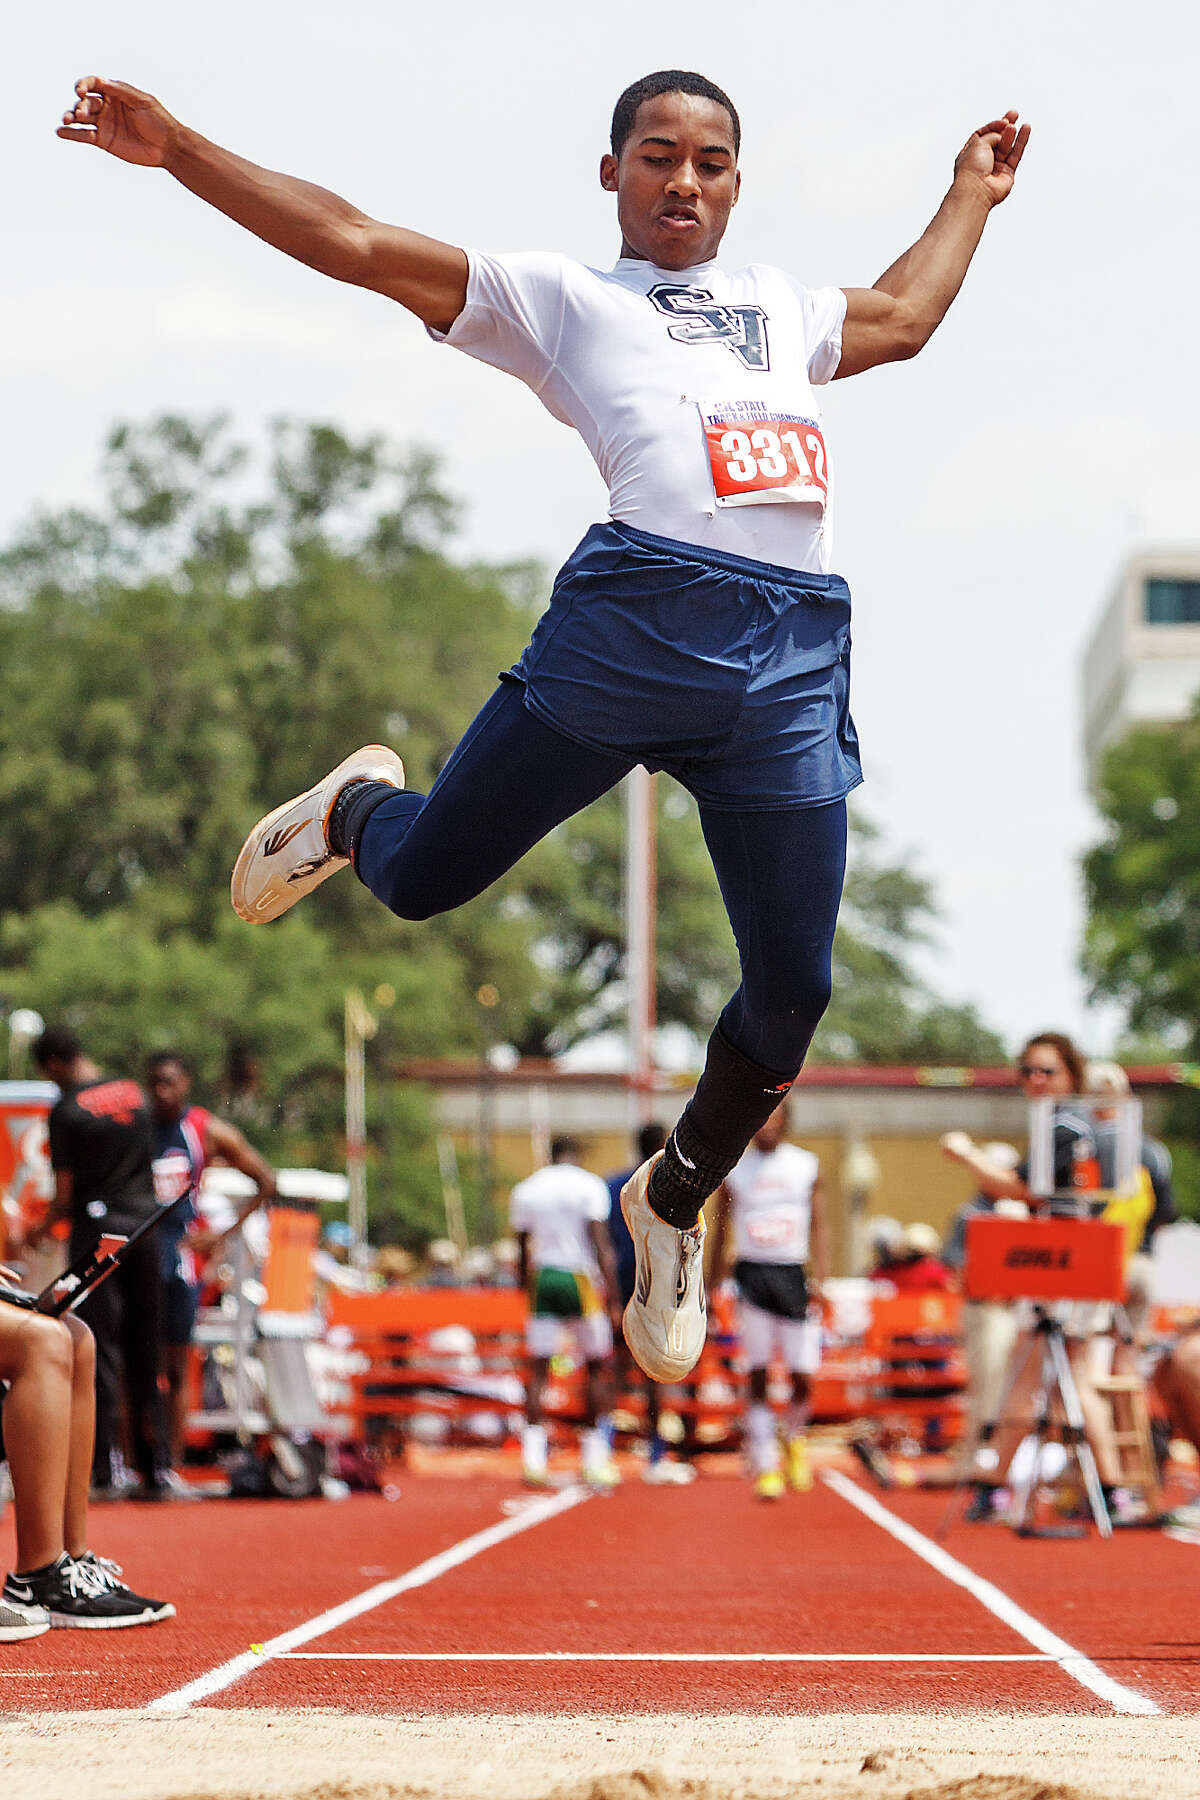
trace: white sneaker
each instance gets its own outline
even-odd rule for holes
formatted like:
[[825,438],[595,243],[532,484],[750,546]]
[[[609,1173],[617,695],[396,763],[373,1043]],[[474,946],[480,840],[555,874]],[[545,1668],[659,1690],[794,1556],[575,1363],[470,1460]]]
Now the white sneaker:
[[675,1462],[664,1458],[655,1463],[649,1463],[643,1468],[642,1479],[645,1484],[654,1485],[683,1486],[691,1484],[696,1478],[696,1471],[691,1465]]
[[623,1331],[629,1350],[644,1373],[661,1383],[681,1380],[691,1371],[703,1350],[707,1328],[703,1273],[704,1215],[693,1229],[683,1232],[661,1220],[646,1199],[650,1173],[663,1152],[658,1152],[636,1171],[621,1191],[621,1208],[636,1251],[636,1277],[634,1293],[623,1314]]
[[253,829],[240,852],[231,877],[231,899],[234,910],[247,922],[267,922],[275,919],[350,861],[330,850],[325,833],[332,808],[343,786],[358,779],[386,782],[402,790],[405,774],[400,758],[387,747],[370,744],[347,757],[313,787],[267,814]]
[[621,1475],[614,1462],[609,1461],[587,1465],[582,1468],[581,1473],[583,1483],[595,1493],[609,1493],[621,1484]]
[[[45,1608],[35,1604],[31,1591],[28,1600],[18,1602],[0,1598],[0,1643],[13,1642],[41,1636],[50,1630],[50,1616]],[[15,1577],[9,1577],[10,1584],[14,1581]]]

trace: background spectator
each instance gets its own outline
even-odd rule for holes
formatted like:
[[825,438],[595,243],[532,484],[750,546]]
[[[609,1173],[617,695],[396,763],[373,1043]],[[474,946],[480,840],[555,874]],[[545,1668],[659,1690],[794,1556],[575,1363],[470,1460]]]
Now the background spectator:
[[[34,1064],[63,1090],[47,1122],[57,1191],[39,1235],[45,1235],[60,1217],[71,1220],[70,1258],[90,1253],[105,1233],[125,1235],[158,1211],[153,1178],[153,1126],[148,1098],[136,1081],[104,1078],[71,1031],[51,1027],[32,1045]],[[131,1451],[140,1482],[133,1497],[158,1500],[171,1498],[165,1407],[159,1390],[162,1286],[158,1246],[152,1232],[141,1240],[78,1309],[96,1340],[96,1430],[92,1483],[104,1493],[122,1492],[123,1464],[120,1454],[123,1397],[127,1403]]]
[[551,1359],[568,1333],[586,1366],[586,1426],[580,1448],[583,1478],[595,1488],[612,1487],[619,1479],[611,1458],[611,1369],[613,1346],[612,1318],[619,1304],[614,1253],[608,1233],[609,1193],[603,1181],[578,1165],[582,1147],[577,1139],[564,1135],[552,1139],[550,1163],[513,1188],[509,1221],[519,1247],[523,1285],[530,1298],[525,1340],[530,1360],[522,1450],[524,1479],[531,1486],[547,1485],[547,1439],[541,1408]]

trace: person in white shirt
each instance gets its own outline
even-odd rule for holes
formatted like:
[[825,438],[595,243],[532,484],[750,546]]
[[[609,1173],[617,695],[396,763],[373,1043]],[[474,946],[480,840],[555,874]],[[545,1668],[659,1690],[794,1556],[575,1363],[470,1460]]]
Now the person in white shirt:
[[641,1368],[661,1382],[685,1377],[705,1343],[702,1209],[796,1076],[829,996],[833,934],[845,866],[845,798],[862,777],[849,705],[849,588],[832,568],[831,463],[817,396],[822,385],[919,352],[956,296],[992,208],[1008,197],[1029,135],[1012,110],[974,131],[955,160],[952,184],[924,234],[868,288],[811,288],[758,263],[727,270],[716,259],[739,189],[740,120],[724,90],[696,72],[664,69],[633,83],[618,99],[599,181],[616,199],[622,246],[613,269],[592,269],[551,253],[492,256],[378,222],[324,189],[254,165],[178,122],[156,99],[118,80],[83,78],[58,134],[131,162],[158,167],[267,242],[329,276],[379,292],[417,315],[434,337],[516,375],[584,439],[609,487],[610,520],[591,529],[564,568],[530,645],[479,715],[428,795],[406,791],[400,757],[378,744],[351,754],[311,788],[265,815],[248,837],[232,873],[233,906],[249,922],[270,921],[347,864],[398,916],[422,920],[478,894],[559,822],[600,796],[638,764],[672,772],[695,797],[741,957],[741,983],[711,1034],[704,1072],[662,1152],[638,1169],[622,1196],[638,1259],[638,1282],[623,1319],[626,1339]]
[[551,1141],[551,1161],[512,1189],[509,1224],[518,1246],[521,1283],[530,1299],[525,1341],[530,1363],[522,1446],[523,1477],[528,1486],[548,1486],[548,1440],[543,1418],[543,1402],[551,1358],[569,1336],[586,1367],[586,1421],[581,1446],[582,1473],[588,1484],[601,1489],[615,1486],[619,1479],[612,1459],[611,1388],[610,1373],[613,1345],[609,1308],[615,1305],[618,1293],[615,1259],[608,1230],[609,1194],[604,1180],[578,1165],[582,1147],[577,1139],[562,1134]]
[[801,1492],[811,1487],[806,1436],[810,1413],[811,1379],[820,1365],[821,1325],[815,1302],[827,1273],[827,1233],[819,1161],[810,1151],[785,1140],[789,1121],[786,1101],[767,1120],[718,1192],[712,1270],[714,1281],[720,1280],[727,1238],[732,1238],[734,1274],[739,1289],[738,1328],[750,1384],[745,1436],[756,1492],[765,1499],[781,1498],[785,1487],[778,1436],[768,1397],[768,1373],[773,1360],[779,1360],[790,1376],[791,1398],[783,1424],[787,1482]]

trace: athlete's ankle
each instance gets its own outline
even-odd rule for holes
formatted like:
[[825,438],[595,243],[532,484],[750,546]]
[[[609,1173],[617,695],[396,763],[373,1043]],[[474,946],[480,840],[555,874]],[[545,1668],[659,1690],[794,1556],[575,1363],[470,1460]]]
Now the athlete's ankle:
[[334,854],[348,857],[353,860],[363,828],[376,808],[397,791],[394,784],[357,777],[341,788],[330,812],[325,834],[329,848]]
[[671,1140],[651,1173],[646,1196],[652,1211],[664,1222],[681,1231],[695,1229],[709,1190],[701,1193],[680,1160]]

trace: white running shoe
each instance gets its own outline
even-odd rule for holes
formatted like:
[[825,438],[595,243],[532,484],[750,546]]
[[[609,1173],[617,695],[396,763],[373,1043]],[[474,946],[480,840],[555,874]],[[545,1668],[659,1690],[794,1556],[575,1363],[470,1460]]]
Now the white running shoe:
[[[45,1608],[34,1603],[31,1589],[27,1598],[23,1597],[18,1601],[0,1597],[0,1643],[19,1641],[45,1635],[50,1629],[50,1616]],[[9,1576],[9,1585],[16,1579]]]
[[646,1464],[641,1475],[644,1484],[653,1485],[681,1486],[691,1484],[696,1478],[696,1469],[690,1465],[663,1458],[656,1462]]
[[386,782],[401,790],[405,784],[402,760],[386,746],[369,745],[348,756],[313,787],[273,810],[259,821],[244,843],[231,877],[232,908],[247,922],[266,922],[276,919],[350,860],[331,851],[325,835],[330,814],[340,791],[350,782],[361,779]]
[[644,1373],[662,1383],[679,1381],[691,1371],[703,1350],[707,1329],[703,1268],[703,1249],[706,1229],[703,1214],[693,1229],[683,1232],[660,1219],[646,1199],[650,1173],[661,1155],[660,1151],[637,1169],[621,1191],[621,1208],[636,1251],[635,1291],[623,1314],[623,1331],[629,1350]]
[[581,1474],[583,1483],[595,1493],[610,1493],[621,1485],[621,1475],[614,1462],[610,1460],[582,1467]]

